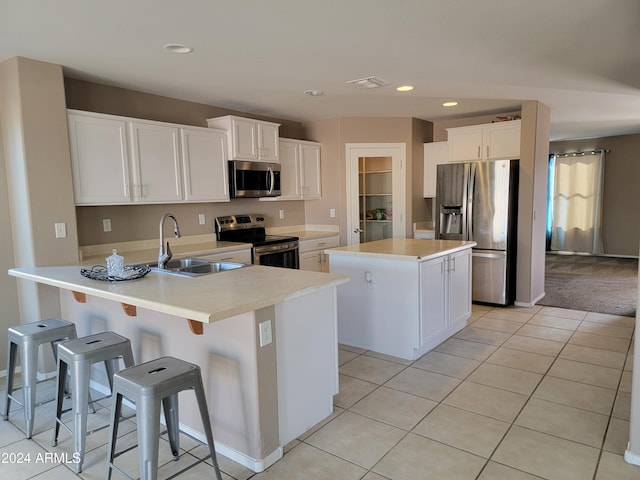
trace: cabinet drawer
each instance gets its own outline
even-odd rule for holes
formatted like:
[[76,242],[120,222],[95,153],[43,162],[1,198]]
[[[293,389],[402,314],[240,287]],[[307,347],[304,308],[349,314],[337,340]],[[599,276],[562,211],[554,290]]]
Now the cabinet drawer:
[[340,241],[339,236],[334,236],[330,237],[326,237],[310,240],[299,241],[299,252],[302,253],[317,250],[323,250],[329,248],[334,248],[339,246]]
[[211,262],[229,262],[244,263],[251,264],[251,249],[243,249],[239,250],[227,251],[215,254],[211,254],[199,255],[196,257]]

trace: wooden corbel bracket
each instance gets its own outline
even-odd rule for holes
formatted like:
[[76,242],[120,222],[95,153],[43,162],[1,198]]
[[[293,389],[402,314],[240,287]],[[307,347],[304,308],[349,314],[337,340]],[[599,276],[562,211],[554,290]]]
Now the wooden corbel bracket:
[[190,330],[193,334],[198,335],[202,335],[203,333],[203,323],[201,322],[190,319],[186,319]]

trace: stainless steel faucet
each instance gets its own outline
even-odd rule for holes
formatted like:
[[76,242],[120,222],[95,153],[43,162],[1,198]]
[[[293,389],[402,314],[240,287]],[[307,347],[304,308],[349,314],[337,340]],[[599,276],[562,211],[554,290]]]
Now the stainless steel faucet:
[[181,236],[176,218],[171,214],[167,213],[162,216],[160,221],[159,228],[160,233],[159,236],[160,244],[158,260],[158,268],[165,268],[168,262],[172,257],[172,253],[167,240],[166,244],[166,248],[165,249],[164,232],[164,222],[167,217],[172,218],[174,225],[174,234],[176,238],[180,238]]

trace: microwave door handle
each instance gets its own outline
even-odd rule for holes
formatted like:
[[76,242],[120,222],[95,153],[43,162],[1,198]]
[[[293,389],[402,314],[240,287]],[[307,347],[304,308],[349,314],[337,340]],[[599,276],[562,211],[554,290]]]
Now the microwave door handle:
[[272,193],[274,186],[275,181],[274,179],[274,175],[273,171],[271,167],[268,167],[267,169],[269,176],[269,184],[268,193]]

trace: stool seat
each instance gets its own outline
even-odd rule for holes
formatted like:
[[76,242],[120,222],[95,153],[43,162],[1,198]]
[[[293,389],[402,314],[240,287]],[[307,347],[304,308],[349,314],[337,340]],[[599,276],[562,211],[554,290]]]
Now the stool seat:
[[173,357],[162,357],[118,372],[114,376],[107,462],[108,467],[107,480],[111,478],[113,468],[127,478],[131,478],[114,464],[114,459],[120,454],[115,451],[123,397],[135,403],[138,418],[137,435],[138,439],[140,478],[144,480],[153,480],[157,479],[158,454],[160,431],[160,404],[163,407],[171,451],[177,460],[179,453],[179,424],[178,393],[184,390],[194,389],[209,450],[209,455],[179,472],[177,475],[211,457],[217,480],[222,480],[216,456],[211,425],[202,380],[200,367]]
[[[4,420],[8,420],[12,400],[24,407],[26,437],[31,438],[33,431],[35,414],[38,359],[39,348],[41,344],[50,343],[53,350],[53,356],[57,359],[56,344],[62,341],[77,338],[76,329],[74,324],[60,318],[55,317],[47,319],[11,327],[8,330],[7,369],[7,386],[5,396],[4,409],[2,414]],[[14,387],[13,388],[16,364],[16,358],[18,347],[20,351],[22,378],[23,403],[19,402],[13,395]]]
[[73,430],[74,452],[78,454],[78,461],[76,465],[77,474],[81,472],[84,458],[86,439],[88,404],[90,403],[89,392],[91,365],[95,363],[104,362],[110,389],[113,393],[113,376],[120,368],[120,358],[124,363],[125,367],[132,367],[134,363],[130,340],[113,332],[103,332],[96,334],[67,341],[59,344],[57,349],[58,361],[58,379],[56,395],[56,419],[52,445],[56,447],[61,424],[66,427],[61,419],[63,412],[62,407],[66,374],[69,369],[71,380],[70,385],[73,416]]

